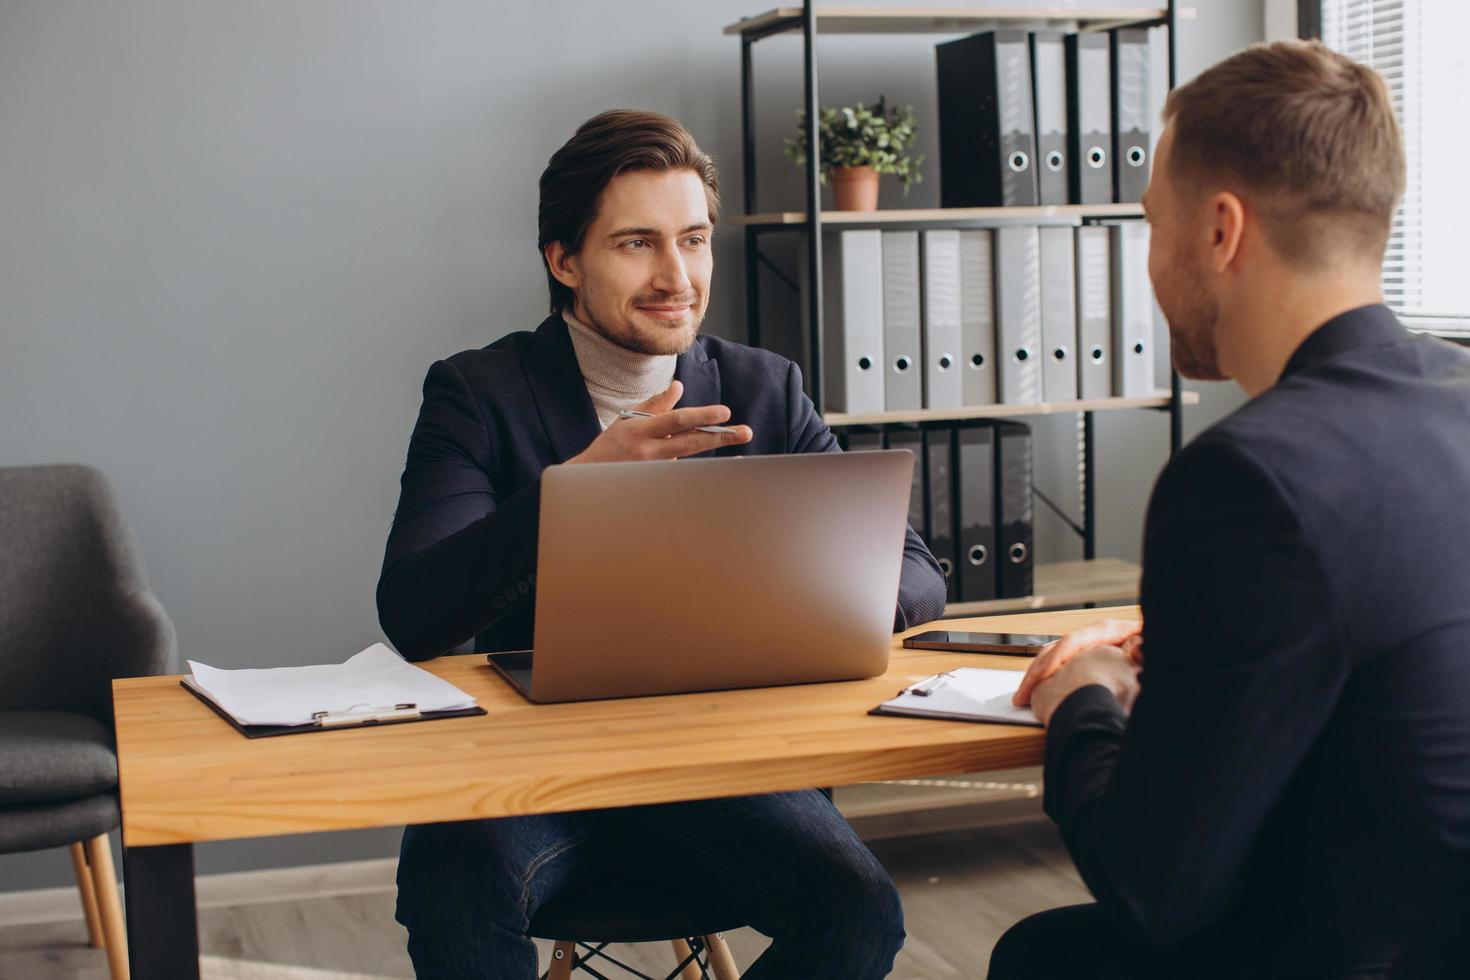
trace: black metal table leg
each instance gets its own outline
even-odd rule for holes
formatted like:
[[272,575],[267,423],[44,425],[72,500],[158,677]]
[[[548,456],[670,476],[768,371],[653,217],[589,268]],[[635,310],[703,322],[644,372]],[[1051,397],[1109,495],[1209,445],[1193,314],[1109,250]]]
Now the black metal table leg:
[[146,847],[124,847],[123,859],[128,950],[132,977],[143,980],[199,980],[199,947],[194,885],[194,863],[191,843]]
[[1082,412],[1082,477],[1080,490],[1082,501],[1083,521],[1083,558],[1090,561],[1096,559],[1096,484],[1095,433],[1093,411]]

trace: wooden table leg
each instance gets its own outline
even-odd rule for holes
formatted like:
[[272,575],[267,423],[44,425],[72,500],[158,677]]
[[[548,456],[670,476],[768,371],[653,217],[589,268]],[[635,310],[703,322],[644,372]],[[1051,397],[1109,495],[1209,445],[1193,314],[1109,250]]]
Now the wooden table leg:
[[199,980],[199,952],[192,844],[124,848],[124,873],[128,944],[132,976],[144,980]]

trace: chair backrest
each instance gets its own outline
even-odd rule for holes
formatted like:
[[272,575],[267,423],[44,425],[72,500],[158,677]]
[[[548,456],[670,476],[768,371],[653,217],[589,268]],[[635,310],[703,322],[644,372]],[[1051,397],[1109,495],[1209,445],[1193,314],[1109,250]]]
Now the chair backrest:
[[149,591],[142,564],[105,477],[93,468],[75,465],[0,468],[0,710],[71,710],[111,722],[111,679],[163,673],[173,662],[175,639],[172,623]]

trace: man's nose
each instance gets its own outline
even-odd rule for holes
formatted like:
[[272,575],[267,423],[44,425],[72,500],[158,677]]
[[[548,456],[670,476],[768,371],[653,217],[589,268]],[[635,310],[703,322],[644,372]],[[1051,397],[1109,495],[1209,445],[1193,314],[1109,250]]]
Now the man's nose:
[[669,243],[660,248],[652,286],[660,292],[681,295],[687,293],[692,285],[687,273],[684,255],[676,243]]

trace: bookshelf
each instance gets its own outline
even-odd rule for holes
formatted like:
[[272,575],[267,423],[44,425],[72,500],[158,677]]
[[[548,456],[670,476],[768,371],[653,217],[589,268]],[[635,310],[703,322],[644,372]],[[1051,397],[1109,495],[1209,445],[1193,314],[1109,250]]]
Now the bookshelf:
[[[1165,22],[1168,7],[1143,5],[1080,8],[1066,5],[950,7],[890,6],[821,6],[814,10],[814,21],[822,34],[883,34],[974,33],[1000,26],[1063,27],[1084,30],[1105,30],[1113,27]],[[757,38],[804,30],[804,7],[781,7],[743,19],[725,27],[723,34]]]
[[946,617],[1124,602],[1137,597],[1139,569],[1135,564],[1096,556],[1094,412],[1134,409],[1160,411],[1169,415],[1169,453],[1181,448],[1183,406],[1199,403],[1197,394],[1183,391],[1177,373],[1171,373],[1169,388],[1147,397],[1112,398],[1027,404],[978,405],[955,409],[849,413],[824,411],[823,370],[822,230],[825,226],[883,228],[1002,226],[1009,224],[1070,225],[1141,219],[1143,211],[1137,203],[1016,207],[901,209],[861,212],[824,211],[817,154],[809,154],[804,181],[805,209],[763,212],[757,205],[753,46],[765,38],[799,33],[803,46],[803,94],[808,146],[818,146],[818,35],[967,34],[998,28],[1104,31],[1120,27],[1168,27],[1168,86],[1175,85],[1175,4],[1115,5],[1080,8],[1071,5],[938,7],[918,6],[818,6],[808,0],[800,5],[774,8],[725,26],[724,34],[741,39],[743,212],[725,221],[743,230],[748,343],[761,345],[760,266],[776,267],[760,248],[764,235],[803,233],[808,282],[801,292],[809,326],[809,362],[803,368],[813,403],[831,428],[939,425],[973,420],[1075,413],[1078,417],[1079,477],[1082,513],[1080,523],[1064,517],[1082,540],[1083,560],[1037,565],[1032,596],[947,605]]
[[[1141,205],[1131,203],[1085,205],[1049,205],[1026,207],[941,208],[931,209],[888,209],[880,211],[826,211],[822,218],[823,224],[849,227],[928,226],[949,227],[970,224],[990,225],[1008,223],[1077,225],[1088,219],[1137,218],[1144,216]],[[734,216],[726,219],[729,224],[758,229],[803,229],[809,220],[805,211],[769,212]]]
[[[955,409],[929,409],[862,414],[856,413],[827,413],[822,417],[830,427],[870,426],[1004,418],[1129,409],[1150,409],[1167,410],[1171,402],[1171,392],[1160,390],[1151,397],[1124,397],[1025,404],[999,404],[968,406]],[[1181,403],[1185,405],[1197,405],[1200,397],[1194,392],[1182,392]]]
[[1129,603],[1137,598],[1141,567],[1136,564],[1118,559],[1092,559],[1038,564],[1035,569],[1035,587],[1031,596],[946,604],[944,617],[951,618]]

